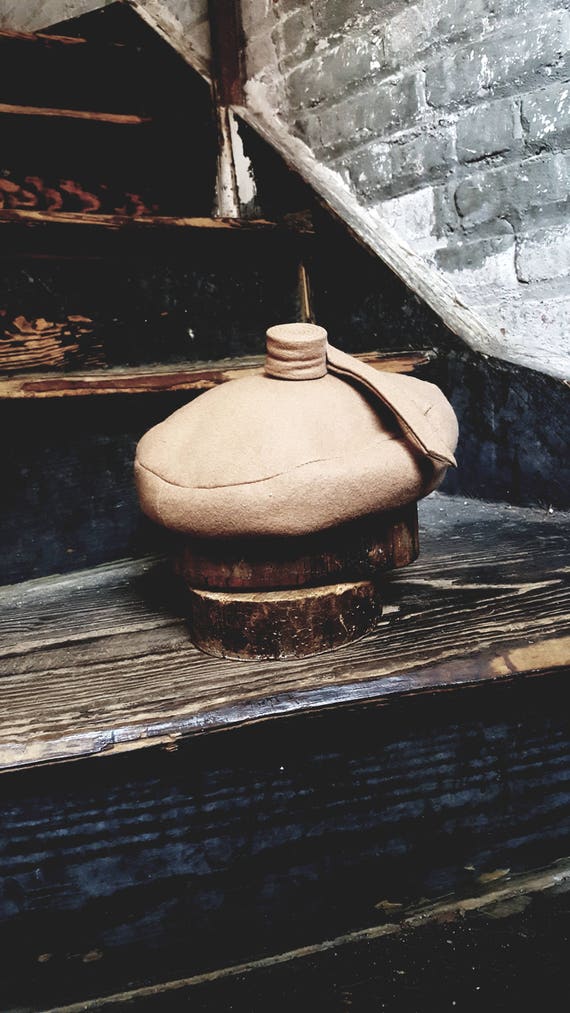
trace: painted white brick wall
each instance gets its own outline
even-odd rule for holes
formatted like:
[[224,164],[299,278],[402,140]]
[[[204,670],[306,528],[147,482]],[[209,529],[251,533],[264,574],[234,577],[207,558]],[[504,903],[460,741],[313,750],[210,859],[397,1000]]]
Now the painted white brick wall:
[[[367,214],[391,225],[408,246],[435,267],[490,328],[494,355],[560,376],[570,376],[570,13],[566,0],[387,0],[380,5],[374,0],[273,0],[266,16],[266,61],[258,47],[250,72],[252,96],[259,81],[271,79],[273,111],[310,148],[319,163],[335,171],[351,189]],[[255,9],[256,38],[262,37],[262,0],[243,0],[244,9]],[[294,33],[301,10],[304,28],[302,44]]]

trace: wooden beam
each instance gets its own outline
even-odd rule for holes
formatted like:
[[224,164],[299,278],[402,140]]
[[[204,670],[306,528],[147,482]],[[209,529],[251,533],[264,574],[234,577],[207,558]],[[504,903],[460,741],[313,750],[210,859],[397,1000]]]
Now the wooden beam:
[[244,96],[243,86],[244,72],[244,61],[243,57],[244,43],[243,29],[241,23],[240,6],[237,0],[209,0],[208,7],[209,13],[215,98],[221,106],[242,105]]
[[0,102],[0,115],[10,115],[24,117],[39,117],[62,118],[121,125],[140,125],[151,122],[151,118],[132,114],[125,114],[69,109],[9,104]]
[[[198,363],[181,369],[165,366],[94,370],[87,372],[14,374],[0,378],[0,399],[27,399],[73,397],[90,395],[131,394],[171,391],[200,391],[210,389],[235,378],[262,373],[264,358],[260,356],[237,359],[228,359],[212,363]],[[392,372],[408,373],[431,359],[434,353],[430,351],[403,353],[363,353],[356,356],[376,368]]]
[[242,212],[239,179],[239,161],[244,159],[236,138],[237,126],[231,106],[242,103],[244,98],[243,85],[244,72],[243,59],[244,42],[239,5],[235,0],[209,0],[208,6],[210,26],[211,48],[212,94],[218,134],[218,147],[215,212],[222,216],[239,217]]

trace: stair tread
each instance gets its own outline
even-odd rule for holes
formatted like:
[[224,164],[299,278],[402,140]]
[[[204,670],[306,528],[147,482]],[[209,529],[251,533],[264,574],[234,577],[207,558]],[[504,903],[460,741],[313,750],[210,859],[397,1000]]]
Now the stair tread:
[[[62,372],[14,373],[0,377],[0,398],[38,398],[105,394],[144,393],[160,391],[205,390],[237,377],[262,372],[264,356],[247,356],[207,362],[187,363],[179,365],[154,365]],[[436,354],[431,350],[404,352],[378,352],[362,353],[356,356],[376,368],[393,372],[407,373],[431,360]]]
[[279,222],[263,219],[235,219],[215,217],[148,215],[138,217],[111,213],[28,210],[20,209],[2,209],[0,213],[0,224],[10,224],[21,223],[28,226],[39,225],[86,226],[108,228],[180,228],[211,229],[224,231],[264,231],[282,228],[287,231],[297,231],[309,235],[313,233],[312,225],[304,218],[292,215],[290,219]]
[[421,555],[417,563],[391,576],[387,584],[385,613],[376,632],[347,648],[308,659],[283,662],[234,662],[212,659],[196,651],[189,639],[182,599],[164,561],[155,559],[121,561],[66,576],[46,578],[0,589],[0,665],[2,704],[0,711],[0,768],[5,769],[173,743],[178,737],[330,706],[375,702],[546,673],[570,667],[570,610],[568,606],[568,515],[468,500],[434,494],[420,506]]
[[97,122],[112,123],[119,125],[141,125],[151,122],[151,118],[137,114],[96,111],[70,108],[56,108],[48,106],[23,105],[8,103],[0,103],[0,115],[55,117],[69,119],[79,119]]

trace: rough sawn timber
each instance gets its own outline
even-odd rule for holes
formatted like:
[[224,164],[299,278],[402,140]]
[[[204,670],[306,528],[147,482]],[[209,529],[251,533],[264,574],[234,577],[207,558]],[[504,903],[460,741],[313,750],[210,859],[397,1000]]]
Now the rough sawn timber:
[[567,516],[435,496],[420,505],[420,560],[387,580],[384,586],[384,615],[377,629],[357,644],[313,658],[282,662],[233,662],[208,659],[191,645],[185,618],[186,605],[165,565],[151,560],[113,564],[75,574],[10,586],[1,591],[0,764],[5,768],[134,749],[191,734],[334,705],[375,701],[379,703],[410,695],[570,669],[570,626]]

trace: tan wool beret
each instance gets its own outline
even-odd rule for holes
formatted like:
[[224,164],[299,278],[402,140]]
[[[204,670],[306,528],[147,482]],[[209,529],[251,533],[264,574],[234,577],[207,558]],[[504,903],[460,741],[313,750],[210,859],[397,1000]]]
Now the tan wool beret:
[[202,537],[310,534],[371,513],[389,510],[425,496],[440,483],[453,459],[458,436],[457,420],[451,405],[435,385],[409,376],[380,371],[327,344],[327,332],[317,325],[296,323],[274,326],[267,333],[267,355],[264,373],[232,381],[204,393],[145,434],[136,449],[135,474],[142,510],[152,519],[172,530]]

